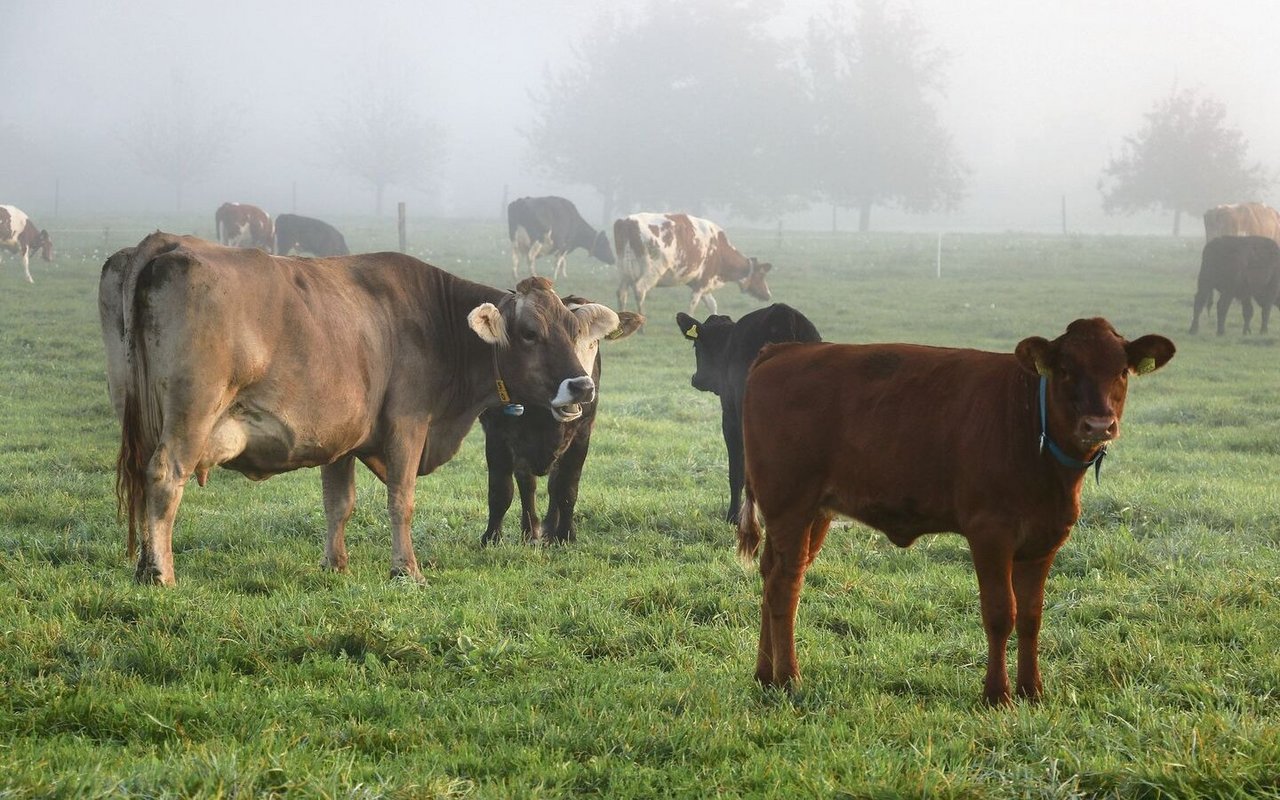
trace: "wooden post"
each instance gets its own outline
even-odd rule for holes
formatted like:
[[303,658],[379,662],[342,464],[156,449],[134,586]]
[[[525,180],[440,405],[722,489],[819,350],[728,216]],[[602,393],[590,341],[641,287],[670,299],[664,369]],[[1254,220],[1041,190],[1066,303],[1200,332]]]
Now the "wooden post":
[[407,252],[406,229],[406,205],[404,201],[400,201],[397,205],[398,233],[399,241],[399,251],[403,253]]

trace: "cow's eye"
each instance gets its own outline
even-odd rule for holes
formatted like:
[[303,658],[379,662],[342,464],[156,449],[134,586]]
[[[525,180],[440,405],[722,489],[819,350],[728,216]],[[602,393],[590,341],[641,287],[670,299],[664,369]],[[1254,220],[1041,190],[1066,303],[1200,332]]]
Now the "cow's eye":
[[537,332],[531,329],[525,329],[520,335],[522,340],[526,343],[531,344],[537,341]]

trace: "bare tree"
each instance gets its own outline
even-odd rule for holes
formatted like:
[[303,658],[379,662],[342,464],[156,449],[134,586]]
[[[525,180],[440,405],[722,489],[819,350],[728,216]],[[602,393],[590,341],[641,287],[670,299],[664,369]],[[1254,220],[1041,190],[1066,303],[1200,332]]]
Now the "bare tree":
[[444,133],[441,126],[417,112],[396,92],[392,81],[376,82],[368,80],[364,89],[354,93],[341,114],[328,120],[326,127],[333,160],[337,166],[370,183],[375,191],[375,213],[381,217],[386,187],[395,184],[425,190],[436,176],[444,156]]
[[1103,196],[1103,209],[1109,213],[1135,211],[1147,208],[1161,208],[1173,212],[1173,235],[1179,235],[1182,211],[1198,214],[1215,204],[1250,199],[1272,183],[1261,163],[1246,164],[1248,143],[1240,131],[1225,124],[1226,105],[1211,97],[1200,98],[1193,90],[1173,90],[1147,113],[1141,130],[1124,140],[1120,156],[1110,159],[1098,184]]
[[140,171],[169,182],[173,190],[176,210],[182,210],[185,189],[191,184],[205,179],[226,159],[232,141],[239,133],[239,127],[232,116],[233,110],[214,106],[197,100],[198,95],[179,72],[172,77],[170,96],[162,102],[152,102],[136,112],[121,134]]

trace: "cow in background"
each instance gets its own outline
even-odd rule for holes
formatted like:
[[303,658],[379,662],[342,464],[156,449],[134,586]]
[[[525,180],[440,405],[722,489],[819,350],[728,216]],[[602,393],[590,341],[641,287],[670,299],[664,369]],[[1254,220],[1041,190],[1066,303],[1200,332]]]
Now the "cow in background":
[[[1017,631],[1017,694],[1034,701],[1043,691],[1037,656],[1046,574],[1080,514],[1080,494],[1085,475],[1119,434],[1130,374],[1142,375],[1163,367],[1176,353],[1172,342],[1158,334],[1125,341],[1104,318],[1075,320],[1055,341],[1029,336],[1010,354],[904,344],[787,344],[766,346],[749,374],[743,408],[747,486],[737,553],[749,564],[759,549],[763,591],[756,677],[762,684],[789,687],[800,679],[794,637],[797,606],[805,572],[820,552],[834,515],[846,515],[885,533],[896,546],[905,547],[926,533],[957,532],[967,540],[978,580],[988,656],[983,696],[992,705],[1011,701],[1005,651],[1010,632]],[[766,529],[762,544],[757,509]]]
[[1263,236],[1235,236],[1230,235],[1210,240],[1204,246],[1194,302],[1193,319],[1188,333],[1198,333],[1201,311],[1212,303],[1214,291],[1218,292],[1217,313],[1217,334],[1224,335],[1226,315],[1234,298],[1240,300],[1244,320],[1243,333],[1249,335],[1253,313],[1252,303],[1256,301],[1261,308],[1261,334],[1267,333],[1271,308],[1280,298],[1280,246],[1273,239]]
[[1245,236],[1249,235],[1264,236],[1280,242],[1280,212],[1262,203],[1240,203],[1242,204],[1219,205],[1204,212],[1204,222],[1207,241],[1226,236]]
[[39,250],[42,259],[47,262],[53,261],[53,242],[47,230],[39,229],[30,219],[26,213],[12,205],[0,205],[0,247],[20,255],[22,261],[25,279],[29,284],[34,282],[29,269],[29,257],[32,250]]
[[293,251],[309,253],[321,257],[349,255],[350,251],[341,232],[331,225],[318,219],[292,214],[279,214],[275,220],[275,253],[281,255],[288,255]]
[[184,490],[192,476],[203,486],[212,467],[223,466],[257,480],[301,467],[320,466],[328,534],[324,565],[339,572],[346,569],[345,529],[355,504],[355,462],[364,463],[387,487],[392,546],[392,574],[421,580],[410,534],[417,476],[428,474],[453,457],[480,412],[510,396],[529,407],[546,407],[560,422],[576,419],[595,395],[595,384],[579,361],[577,348],[583,339],[598,339],[619,326],[617,314],[595,303],[568,310],[544,278],[524,280],[511,292],[476,284],[399,253],[382,253],[317,260],[271,256],[258,250],[231,249],[191,237],[157,233],[106,260],[100,282],[99,305],[112,404],[123,421],[116,490],[129,518],[129,552],[142,533],[142,550],[135,574],[138,580],[173,585],[172,532]]
[[811,321],[797,310],[780,303],[750,312],[735,322],[727,316],[711,315],[701,322],[682,312],[675,317],[683,336],[693,342],[696,364],[691,383],[695,389],[711,392],[719,396],[722,414],[722,432],[728,455],[730,500],[725,520],[738,525],[741,494],[744,482],[744,463],[742,433],[742,404],[749,368],[765,344],[789,342],[821,342],[821,336]]
[[215,213],[215,229],[218,243],[233,247],[257,247],[269,253],[273,252],[275,244],[274,227],[271,217],[262,209],[252,205],[228,202],[221,205]]
[[646,295],[655,286],[689,285],[693,291],[689,312],[694,312],[701,299],[713,315],[718,311],[712,292],[729,281],[737,282],[742,290],[763,301],[769,301],[772,297],[764,277],[772,265],[744,256],[729,241],[724,231],[714,222],[680,213],[638,213],[614,221],[614,231],[619,277],[618,310],[625,310],[628,293],[635,297],[638,311],[643,314]]
[[[490,408],[479,417],[485,434],[485,451],[488,475],[488,526],[482,538],[482,546],[500,542],[502,523],[514,495],[513,476],[520,493],[522,538],[528,542],[540,542],[544,536],[553,543],[573,542],[576,538],[574,514],[582,470],[587,456],[597,411],[601,370],[600,341],[583,339],[578,342],[578,357],[583,366],[591,365],[591,376],[597,387],[596,401],[581,404],[582,414],[577,419],[561,422],[543,408],[527,407],[518,415],[506,413],[504,408]],[[631,312],[619,312],[619,327],[604,337],[610,340],[622,339],[632,334],[643,323],[643,318]],[[549,474],[546,518],[539,523],[536,506],[537,477]],[[562,301],[572,310],[590,302],[579,297],[567,296]]]
[[510,203],[507,210],[514,279],[519,277],[519,264],[522,258],[527,261],[530,274],[536,275],[536,260],[544,251],[555,258],[554,277],[567,276],[566,257],[575,249],[582,248],[599,261],[609,265],[614,264],[614,255],[605,232],[593,229],[581,216],[571,201],[555,196],[520,198]]

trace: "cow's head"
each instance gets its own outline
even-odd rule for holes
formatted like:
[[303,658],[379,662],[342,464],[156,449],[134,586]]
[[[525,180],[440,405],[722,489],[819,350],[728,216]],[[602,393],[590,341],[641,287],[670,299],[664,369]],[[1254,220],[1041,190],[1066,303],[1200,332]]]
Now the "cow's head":
[[677,323],[685,338],[693,341],[696,363],[695,372],[690,380],[695,389],[720,395],[723,390],[726,352],[728,343],[735,324],[729,317],[722,315],[711,315],[703,323],[686,314],[680,311],[676,316]]
[[[580,363],[595,380],[599,377],[596,367],[601,340],[616,340],[628,337],[642,326],[645,318],[637,313],[623,311],[616,312],[619,319],[619,326],[601,338],[579,337],[576,349]],[[574,295],[563,296],[562,301],[569,310],[574,311],[584,306],[595,304],[591,301]]]
[[1069,325],[1065,333],[1052,341],[1032,336],[1018,343],[1015,354],[1023,369],[1046,378],[1046,410],[1049,436],[1062,445],[1087,456],[1118,435],[1127,392],[1128,377],[1131,373],[1141,375],[1159,369],[1173,357],[1176,346],[1165,337],[1151,334],[1130,342],[1119,335],[1106,319],[1077,319]]
[[773,264],[766,262],[759,262],[754,257],[749,259],[749,271],[747,276],[739,281],[741,290],[761,300],[766,302],[771,300],[771,293],[765,279],[765,275],[771,270]]
[[495,347],[495,379],[500,379],[513,402],[548,407],[559,421],[567,421],[582,415],[581,403],[594,401],[595,384],[580,360],[578,350],[579,341],[597,341],[619,327],[619,315],[603,305],[588,303],[570,310],[552,290],[551,282],[543,277],[527,278],[498,305],[483,302],[468,314],[469,327],[482,339]]
[[612,265],[616,263],[614,252],[611,246],[605,231],[597,232],[590,249],[590,254],[595,258],[605,264]]
[[42,259],[47,262],[53,261],[53,245],[51,237],[47,230],[41,230],[33,245],[33,248],[39,248]]

